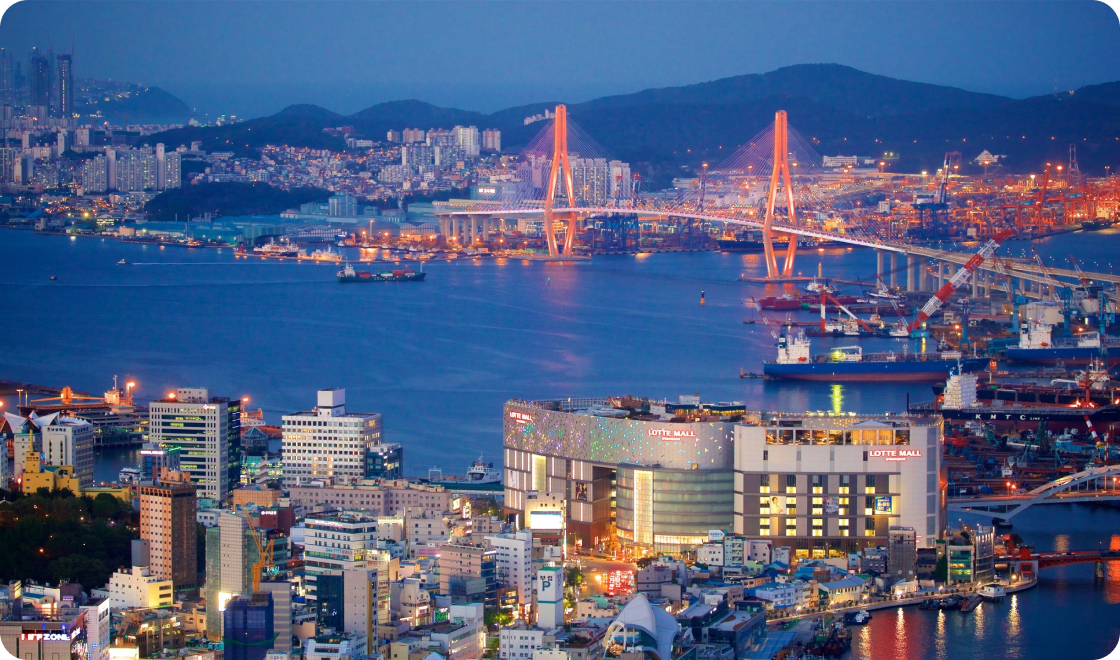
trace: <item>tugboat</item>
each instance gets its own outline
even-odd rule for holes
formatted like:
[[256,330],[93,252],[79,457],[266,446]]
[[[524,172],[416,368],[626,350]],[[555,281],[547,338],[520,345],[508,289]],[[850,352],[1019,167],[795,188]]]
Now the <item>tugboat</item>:
[[778,340],[777,360],[764,363],[763,373],[772,379],[813,380],[836,382],[877,380],[898,382],[937,381],[947,379],[951,371],[970,372],[980,371],[988,367],[988,358],[967,357],[958,351],[945,351],[929,353],[894,353],[864,354],[859,346],[839,347],[824,355],[810,356],[810,341],[802,332],[795,336],[782,335]]
[[871,620],[872,616],[865,608],[854,612],[849,612],[845,614],[845,625],[863,625]]
[[373,273],[366,271],[356,271],[351,264],[347,263],[343,269],[337,272],[337,278],[340,283],[361,282],[398,282],[423,281],[426,275],[423,271],[416,271],[409,269],[404,269]]

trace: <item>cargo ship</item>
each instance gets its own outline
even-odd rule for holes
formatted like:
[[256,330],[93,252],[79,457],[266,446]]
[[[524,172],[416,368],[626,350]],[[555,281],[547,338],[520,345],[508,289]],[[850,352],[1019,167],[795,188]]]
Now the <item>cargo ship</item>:
[[941,414],[947,420],[999,423],[1047,423],[1063,428],[1083,427],[1086,422],[1105,424],[1120,422],[1120,406],[1116,405],[1118,393],[1100,361],[1094,363],[1074,381],[1054,380],[1048,387],[1034,384],[979,383],[975,374],[952,374],[946,383],[933,386],[935,401],[913,405],[909,411]]
[[927,353],[864,353],[859,346],[838,347],[823,355],[810,356],[811,341],[801,332],[796,336],[782,335],[778,341],[778,355],[775,361],[764,363],[763,374],[770,378],[779,379],[839,382],[858,381],[905,382],[938,381],[946,379],[952,371],[971,372],[987,369],[990,360],[982,357],[966,357],[959,350]]
[[[1007,347],[1005,355],[1006,359],[1011,362],[1046,363],[1087,364],[1096,358],[1104,359],[1109,366],[1120,364],[1120,345],[1102,338],[1097,331],[1083,332],[1072,337],[1055,340],[1052,337],[1052,326],[1046,323],[1034,322],[1022,328],[1018,346]],[[1106,355],[1106,350],[1111,348],[1113,355]]]
[[368,271],[356,271],[352,265],[348,264],[336,274],[338,279],[341,283],[358,282],[398,282],[423,281],[426,273],[409,269],[403,269],[373,273]]

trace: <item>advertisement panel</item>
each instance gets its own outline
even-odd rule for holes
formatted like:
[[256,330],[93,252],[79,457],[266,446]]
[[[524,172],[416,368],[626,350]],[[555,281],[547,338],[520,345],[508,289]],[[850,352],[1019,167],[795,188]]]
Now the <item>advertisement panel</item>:
[[880,496],[875,498],[874,505],[875,515],[892,515],[893,513],[892,497],[888,496]]
[[564,520],[563,511],[551,509],[546,510],[542,509],[529,512],[529,528],[534,531],[559,531],[563,529],[564,525]]

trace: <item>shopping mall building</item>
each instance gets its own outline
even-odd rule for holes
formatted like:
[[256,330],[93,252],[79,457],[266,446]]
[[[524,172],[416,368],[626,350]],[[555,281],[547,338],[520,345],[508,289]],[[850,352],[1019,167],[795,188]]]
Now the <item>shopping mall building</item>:
[[679,403],[621,397],[612,399],[512,400],[504,408],[505,507],[525,528],[554,531],[557,511],[532,513],[544,494],[563,505],[563,535],[585,549],[604,547],[615,541],[637,554],[659,553],[688,554],[714,530],[728,531],[790,547],[798,557],[842,556],[866,546],[885,545],[891,526],[913,527],[920,547],[931,547],[944,523],[944,486],[940,457],[941,425],[940,417],[778,414],[747,411],[742,403],[702,404],[697,397],[682,397]]

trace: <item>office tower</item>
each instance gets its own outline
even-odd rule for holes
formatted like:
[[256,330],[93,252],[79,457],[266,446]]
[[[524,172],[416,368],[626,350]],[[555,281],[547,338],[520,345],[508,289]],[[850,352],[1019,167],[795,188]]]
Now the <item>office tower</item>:
[[482,149],[490,151],[499,152],[501,151],[501,132],[496,129],[487,129],[482,132]]
[[480,141],[478,127],[472,126],[468,127],[456,126],[453,130],[456,146],[458,146],[466,157],[477,157],[480,153]]
[[197,565],[196,488],[186,473],[165,470],[160,474],[160,485],[144,485],[139,487],[140,512],[140,537],[148,542],[150,550],[150,568],[153,575],[173,581],[175,588],[181,589],[197,587]]
[[345,403],[345,390],[340,387],[317,391],[317,407],[311,410],[283,416],[283,465],[285,486],[294,486],[318,479],[329,478],[338,482],[359,480],[366,477],[367,454],[370,447],[381,442],[381,415],[376,413],[347,413]]
[[40,120],[45,119],[50,106],[51,90],[50,80],[51,76],[51,65],[49,59],[39,53],[37,49],[33,49],[30,57],[29,76],[29,90],[28,105],[44,109],[34,111],[45,114],[37,115]]
[[223,614],[227,602],[235,596],[242,595],[249,596],[252,586],[252,567],[260,559],[245,515],[223,510],[218,512],[216,525],[207,529],[205,542],[206,552],[205,562],[206,576],[204,595],[207,602],[206,633],[210,640],[222,639]]
[[83,161],[81,169],[81,183],[84,194],[105,193],[108,189],[108,162],[104,155],[98,155],[91,159]]
[[177,189],[181,187],[182,183],[182,169],[181,167],[182,157],[180,153],[175,152],[166,154],[165,159],[165,170],[164,189]]
[[307,598],[316,604],[320,625],[340,614],[342,607],[333,604],[334,598],[342,598],[342,582],[328,578],[342,578],[343,571],[354,568],[367,568],[366,561],[375,559],[382,551],[377,549],[377,520],[371,515],[349,512],[332,515],[316,515],[305,520],[304,550]]
[[93,462],[94,428],[88,421],[69,417],[49,415],[38,419],[47,422],[40,426],[42,456],[46,465],[61,466],[68,465],[74,467],[74,473],[82,488],[93,487]]
[[149,410],[149,441],[160,445],[179,448],[181,469],[191,475],[191,481],[199,486],[199,496],[221,501],[228,497],[232,486],[240,481],[239,453],[240,449],[240,401],[222,397],[212,397],[207,388],[180,388],[163,399],[151,403]]
[[451,597],[452,603],[484,602],[487,607],[498,608],[497,591],[497,552],[480,546],[452,544],[441,546],[438,562],[440,577],[440,593]]
[[224,612],[224,628],[223,637],[226,660],[264,660],[269,650],[273,648],[275,607],[271,594],[266,592],[236,598],[231,600],[226,604]]
[[367,446],[366,461],[366,478],[391,480],[404,478],[403,471],[403,446],[398,443],[379,443]]
[[74,110],[73,99],[73,86],[72,55],[60,53],[57,57],[57,109],[56,116],[67,119],[71,118]]

